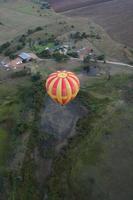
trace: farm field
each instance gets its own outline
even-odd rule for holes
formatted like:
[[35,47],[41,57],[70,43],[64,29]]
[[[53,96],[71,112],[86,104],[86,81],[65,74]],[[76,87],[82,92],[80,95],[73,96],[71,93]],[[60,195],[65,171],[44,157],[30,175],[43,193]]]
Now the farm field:
[[38,5],[34,4],[30,2],[24,1],[16,2],[12,1],[14,2],[2,3],[0,2],[0,45],[8,40],[12,40],[15,37],[21,35],[27,31],[28,29],[37,27],[38,26],[44,26],[50,22],[51,23],[56,20],[52,17],[52,12],[47,11],[43,12],[45,11],[38,12]]
[[53,6],[57,12],[62,12],[66,15],[75,17],[78,16],[90,18],[103,27],[110,35],[113,39],[119,42],[129,46],[133,47],[132,35],[133,31],[133,5],[133,1],[129,0],[93,0],[81,1],[83,0],[68,1],[62,0],[64,1],[56,0],[50,0],[53,5]]

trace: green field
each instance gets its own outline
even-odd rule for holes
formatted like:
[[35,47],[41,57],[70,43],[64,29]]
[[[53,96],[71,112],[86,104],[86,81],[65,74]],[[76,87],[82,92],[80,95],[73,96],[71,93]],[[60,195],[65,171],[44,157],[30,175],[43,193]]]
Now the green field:
[[[15,37],[21,35],[27,31],[28,29],[37,27],[38,26],[44,26],[47,24],[51,23],[55,20],[52,15],[53,15],[52,12],[46,11],[39,11],[39,14],[38,11],[39,9],[37,5],[30,2],[23,1],[19,2],[16,2],[0,3],[0,22],[4,25],[0,25],[0,45],[8,40],[12,40]],[[31,7],[35,6],[34,7],[34,8]],[[39,15],[41,14],[42,16]]]
[[[1,97],[0,102],[0,121],[1,125],[0,134],[0,169],[2,176],[6,182],[7,186],[5,194],[12,198],[18,199],[18,196],[22,196],[19,200],[41,200],[44,194],[44,184],[45,186],[45,192],[50,200],[55,200],[70,199],[75,200],[79,199],[89,200],[87,199],[96,200],[112,200],[119,199],[123,200],[127,195],[129,200],[132,192],[132,181],[129,182],[132,170],[132,141],[133,143],[132,130],[133,111],[132,104],[133,95],[132,90],[132,83],[133,75],[127,74],[113,75],[109,81],[104,76],[98,77],[88,77],[84,75],[81,80],[82,84],[79,94],[74,104],[78,104],[79,108],[82,105],[87,112],[85,116],[78,120],[75,127],[76,135],[68,140],[68,145],[58,154],[55,153],[54,148],[55,143],[50,136],[52,132],[46,133],[40,130],[41,111],[45,112],[43,108],[51,105],[45,99],[44,82],[37,77],[36,73],[40,71],[44,78],[53,70],[54,64],[57,67],[53,61],[53,68],[50,68],[52,62],[46,65],[38,66],[32,76],[26,76],[19,78],[12,78],[3,82],[0,88]],[[49,159],[53,159],[53,165],[48,169],[52,171],[47,179],[42,174],[45,169],[41,166],[45,166]],[[53,110],[49,107],[49,115],[53,117]],[[60,114],[59,112],[56,116],[57,123]],[[38,156],[33,157],[36,150]],[[71,112],[68,106],[66,112]],[[40,146],[45,142],[46,147]],[[54,120],[49,122],[54,125]],[[123,192],[119,193],[121,187]],[[67,63],[62,65],[66,67]],[[39,179],[37,174],[40,174]]]
[[[11,156],[14,150],[15,138],[16,137],[14,134],[16,129],[16,133],[17,135],[17,130],[16,128],[17,124],[23,121],[21,114],[21,110],[23,110],[23,106],[25,106],[21,100],[18,93],[19,87],[24,87],[24,86],[28,87],[29,83],[28,79],[26,78],[20,78],[20,79],[16,81],[15,79],[13,80],[3,82],[0,86],[0,126],[1,124],[0,133],[0,171],[3,170],[7,171],[7,167]],[[16,143],[16,147],[17,149],[17,145]]]
[[[129,151],[133,152],[132,144],[133,140],[132,131],[133,127],[132,123],[133,119],[133,112],[132,101],[133,93],[132,88],[127,86],[131,83],[133,77],[131,76],[119,75],[121,76],[114,76],[111,81],[107,82],[108,81],[101,79],[92,82],[88,81],[88,85],[80,93],[79,97],[83,103],[89,110],[89,115],[77,122],[77,131],[79,135],[71,140],[68,146],[62,154],[56,158],[53,168],[53,173],[49,181],[48,189],[49,193],[49,200],[72,199],[72,200],[81,199],[87,200],[89,199],[94,200],[125,199],[127,195],[129,200],[133,184],[129,182],[131,174],[133,162]],[[123,192],[119,193],[120,188],[122,188]]]
[[9,142],[8,139],[9,141],[9,136],[5,130],[4,129],[0,129],[0,172],[3,170],[7,161],[7,157],[9,152]]

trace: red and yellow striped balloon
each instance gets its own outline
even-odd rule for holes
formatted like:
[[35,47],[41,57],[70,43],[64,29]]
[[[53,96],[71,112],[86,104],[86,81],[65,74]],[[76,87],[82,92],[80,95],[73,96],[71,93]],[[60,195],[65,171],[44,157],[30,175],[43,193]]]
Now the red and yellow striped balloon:
[[67,71],[57,71],[57,72],[50,74],[46,82],[46,88],[47,92],[52,99],[56,102],[62,105],[64,105],[66,104],[73,99],[74,99],[79,91],[80,83],[78,78],[74,73]]

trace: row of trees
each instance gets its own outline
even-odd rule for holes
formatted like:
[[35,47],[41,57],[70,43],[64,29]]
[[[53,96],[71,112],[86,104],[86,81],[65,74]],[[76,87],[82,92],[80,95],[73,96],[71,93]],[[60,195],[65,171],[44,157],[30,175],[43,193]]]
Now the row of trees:
[[90,38],[101,39],[101,36],[98,34],[94,32],[89,33],[89,34],[85,32],[81,32],[77,31],[78,32],[74,32],[70,34],[70,38],[71,38],[77,41],[78,40],[80,40]]
[[43,27],[39,26],[34,29],[28,29],[27,33],[22,35],[14,40],[15,41],[7,42],[5,43],[0,46],[0,53],[2,53],[6,56],[8,56],[12,59],[14,59],[16,56],[17,51],[18,51],[24,48],[25,46],[30,40],[31,39],[27,38],[28,36],[36,32],[43,30]]

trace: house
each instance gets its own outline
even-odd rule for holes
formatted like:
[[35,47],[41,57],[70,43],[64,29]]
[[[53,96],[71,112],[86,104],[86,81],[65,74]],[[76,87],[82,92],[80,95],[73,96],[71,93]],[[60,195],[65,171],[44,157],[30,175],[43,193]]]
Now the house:
[[67,55],[69,47],[68,45],[60,45],[56,46],[56,48],[54,50],[59,52],[61,54]]
[[28,62],[32,60],[36,60],[38,57],[37,58],[36,54],[32,53],[28,53],[23,52],[17,56],[22,60],[23,63]]
[[40,8],[43,9],[50,9],[51,6],[50,5],[48,2],[40,2],[41,6]]
[[17,56],[22,60],[22,62],[26,63],[25,62],[31,61],[32,58],[31,57],[28,53],[22,52],[22,53]]
[[22,52],[24,53],[19,54],[17,58],[9,61],[5,66],[7,69],[7,67],[11,68],[16,69],[19,67],[19,68],[24,66],[24,64],[22,63],[28,62],[32,60],[36,60],[38,57],[37,58],[36,54],[32,53],[26,53]]

